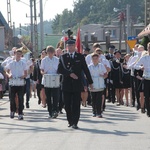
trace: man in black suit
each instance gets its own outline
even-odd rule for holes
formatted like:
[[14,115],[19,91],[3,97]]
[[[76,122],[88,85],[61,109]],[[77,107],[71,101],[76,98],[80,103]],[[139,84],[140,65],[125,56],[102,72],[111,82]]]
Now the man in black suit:
[[[112,72],[109,72],[107,79],[104,80],[108,82],[106,82],[106,87],[108,90],[108,101],[106,102],[110,102],[114,103],[115,101],[115,90],[113,85],[111,81],[111,76]],[[110,61],[113,61],[114,57],[115,46],[114,45],[110,45],[109,49],[109,53],[105,55],[106,59]]]
[[112,60],[114,57],[115,46],[114,45],[110,45],[109,49],[109,53],[105,55],[106,59],[108,60]]
[[71,127],[75,129],[79,129],[77,125],[79,120],[80,114],[80,106],[81,96],[82,84],[81,77],[81,73],[83,70],[92,89],[92,84],[93,82],[90,73],[86,64],[84,56],[81,54],[74,51],[76,51],[75,46],[75,41],[73,40],[69,40],[67,41],[68,53],[64,54],[60,57],[60,59],[58,67],[58,72],[63,75],[62,85],[62,89],[64,98],[65,108],[67,116],[68,123],[69,123],[68,127]]

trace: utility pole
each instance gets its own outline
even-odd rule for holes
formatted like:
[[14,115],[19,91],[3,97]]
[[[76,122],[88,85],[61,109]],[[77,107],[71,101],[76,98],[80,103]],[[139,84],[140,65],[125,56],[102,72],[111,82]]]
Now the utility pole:
[[20,30],[19,34],[22,35],[21,24],[20,22],[19,27],[20,27],[19,32]]
[[8,24],[10,28],[12,28],[11,15],[11,5],[10,0],[7,0],[7,10]]
[[[130,5],[128,3],[126,8],[126,12],[127,26],[127,36],[126,40],[128,40],[128,35],[129,37],[131,33],[130,30],[131,32],[130,27]],[[127,53],[131,52],[130,51],[129,46],[127,46]]]
[[120,12],[119,15],[120,25],[119,30],[120,28],[119,41],[119,49],[121,52],[122,39],[122,23],[124,20],[124,12]]
[[9,0],[7,0],[7,13],[8,21],[9,29],[8,27],[7,32],[8,45],[7,45],[9,50],[10,49],[12,48],[12,35],[13,37],[12,33],[13,34],[11,30],[12,28],[11,15],[11,1]]
[[15,22],[13,22],[13,35],[15,38]]
[[149,10],[150,6],[150,0],[145,0],[145,26],[147,26],[150,22],[150,8]]
[[32,51],[34,51],[34,47],[33,44],[34,46],[33,41],[33,8],[32,10],[33,6],[32,2],[33,0],[28,1],[30,2],[30,20],[31,26],[30,24],[31,30],[31,39],[32,47],[33,47]]
[[34,51],[35,49],[34,53],[36,58],[38,55],[38,36],[37,23],[37,19],[36,6],[36,0],[34,0]]
[[40,49],[42,50],[44,47],[44,33],[43,20],[43,0],[40,0]]

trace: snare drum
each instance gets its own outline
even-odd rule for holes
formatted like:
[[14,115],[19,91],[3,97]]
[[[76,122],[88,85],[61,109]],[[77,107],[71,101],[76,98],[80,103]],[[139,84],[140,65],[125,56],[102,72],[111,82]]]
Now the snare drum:
[[13,78],[9,79],[9,85],[12,86],[24,86],[25,84],[25,80],[20,78]]
[[60,86],[60,75],[58,74],[53,74],[55,75],[51,74],[44,74],[42,81],[42,85],[43,83],[44,87],[51,88],[59,88]]
[[103,91],[105,87],[104,78],[99,76],[100,77],[92,77],[93,83],[93,90],[89,90],[92,92]]

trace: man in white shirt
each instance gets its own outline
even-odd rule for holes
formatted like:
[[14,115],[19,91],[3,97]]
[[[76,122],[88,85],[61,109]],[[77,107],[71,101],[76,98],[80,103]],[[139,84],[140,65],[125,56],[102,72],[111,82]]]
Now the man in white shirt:
[[[88,54],[85,58],[87,65],[90,65],[92,62],[92,56],[91,58],[92,54]],[[100,46],[100,44],[96,43],[94,43],[93,46],[93,51],[94,53],[97,48],[101,49]],[[98,58],[101,59],[105,59],[105,56],[103,54]]]
[[143,73],[144,83],[144,91],[145,101],[147,112],[147,116],[150,117],[150,41],[147,45],[148,53],[148,55],[141,57],[139,61],[135,64],[134,68],[138,70],[140,70],[140,69],[144,71]]
[[15,59],[10,62],[11,63],[7,64],[6,69],[6,73],[9,79],[9,82],[14,79],[15,81],[15,79],[19,79],[21,81],[20,85],[19,85],[15,83],[12,85],[10,85],[10,108],[11,112],[10,114],[10,118],[14,118],[14,115],[16,111],[16,105],[15,98],[17,93],[18,97],[18,119],[21,120],[23,119],[23,102],[24,86],[24,79],[27,75],[27,68],[26,63],[24,63],[21,59],[22,55],[22,51],[19,49],[17,49],[15,55]]
[[128,62],[127,65],[127,69],[131,69],[131,79],[132,95],[132,105],[134,108],[135,104],[135,96],[137,100],[137,110],[141,109],[140,108],[140,100],[139,102],[140,97],[139,90],[138,92],[139,82],[137,78],[136,78],[134,74],[135,74],[135,70],[134,66],[138,60],[139,60],[141,56],[143,51],[144,51],[144,46],[140,45],[138,45],[136,44],[134,48],[134,55],[136,52],[136,55],[132,56],[131,57]]
[[[43,76],[42,81],[43,86],[44,84],[44,74],[56,75],[57,73],[58,66],[59,60],[60,59],[55,56],[54,57],[55,51],[55,50],[52,46],[48,46],[46,49],[47,55],[46,57],[42,59],[41,64],[41,73]],[[52,116],[52,118],[56,118],[58,115],[58,108],[59,92],[59,86],[58,88],[54,88],[44,87],[47,100],[46,98],[48,109],[50,119]],[[53,103],[52,100],[52,96],[53,98]]]

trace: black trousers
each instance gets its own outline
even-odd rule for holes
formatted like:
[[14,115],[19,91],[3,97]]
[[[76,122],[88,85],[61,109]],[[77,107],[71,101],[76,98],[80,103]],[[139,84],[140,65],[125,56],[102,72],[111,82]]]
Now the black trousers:
[[144,90],[145,102],[147,111],[147,115],[148,113],[150,116],[150,80],[144,80]]
[[91,93],[88,89],[88,94],[87,103],[90,104],[92,103],[91,98]]
[[30,78],[26,78],[28,79],[25,79],[26,83],[25,85],[24,92],[26,95],[26,103],[29,103],[30,97]]
[[134,77],[135,85],[135,93],[137,101],[138,106],[140,106],[140,100],[139,102],[140,97],[140,93],[138,89],[139,89],[139,82],[141,82],[139,79],[135,78]]
[[102,111],[101,112],[102,102],[102,97],[103,91],[100,91],[96,92],[91,92],[92,98],[92,102],[93,114],[96,114],[101,115]]
[[135,94],[136,96],[135,89],[135,77],[134,76],[130,76],[130,80],[132,92],[132,105],[135,105]]
[[59,111],[61,112],[64,106],[63,94],[62,93],[61,86],[59,89]]
[[63,91],[63,95],[64,99],[65,109],[67,117],[68,122],[69,124],[73,124],[77,125],[80,117],[80,108],[81,96],[81,92],[69,92]]
[[36,87],[37,91],[37,95],[40,102],[41,102],[41,98],[40,94],[42,87],[42,85],[41,84],[37,84]]
[[23,110],[23,100],[24,90],[24,86],[11,86],[9,87],[10,89],[10,108],[11,112],[16,112],[16,101],[15,103],[16,93],[18,96],[18,114],[21,115]]
[[51,116],[52,116],[53,112],[58,112],[58,107],[59,93],[59,88],[45,88],[46,100],[48,108],[48,111]]
[[115,88],[113,84],[112,83],[108,83],[108,99],[113,103],[115,103]]

